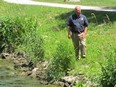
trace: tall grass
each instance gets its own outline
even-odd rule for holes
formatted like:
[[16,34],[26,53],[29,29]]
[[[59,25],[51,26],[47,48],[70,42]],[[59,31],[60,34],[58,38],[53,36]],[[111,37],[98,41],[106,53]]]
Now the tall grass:
[[7,48],[8,46],[8,49],[6,51],[10,50],[9,51],[10,52],[12,52],[14,49],[11,50],[10,48],[9,50],[9,46],[11,48],[11,47],[15,48],[16,46],[17,45],[18,45],[23,42],[22,36],[23,36],[26,30],[27,29],[23,30],[22,27],[22,23],[21,25],[22,21],[20,24],[20,20],[17,19],[19,18],[14,19],[16,18],[11,19],[13,18],[9,18],[5,17],[0,20],[0,23],[1,27],[0,25],[1,30],[0,31],[1,35],[1,39],[2,45],[1,43],[1,48]]
[[106,64],[104,65],[101,64],[102,70],[101,83],[103,87],[114,87],[116,83],[116,49],[112,50],[111,49],[107,52],[109,53],[106,55]]
[[74,69],[75,65],[75,63],[74,50],[73,50],[71,45],[69,43],[68,44],[66,40],[62,40],[64,41],[60,41],[57,46],[55,54],[52,56],[54,57],[50,62],[49,66],[48,67],[48,80],[52,81],[57,80],[63,76],[68,75],[68,72],[72,69]]
[[44,48],[42,44],[43,44],[43,40],[42,39],[39,35],[39,31],[37,29],[37,22],[35,18],[33,17],[16,17],[12,18],[14,17],[6,18],[8,17],[3,17],[2,19],[1,17],[0,23],[1,27],[0,25],[0,33],[1,45],[0,43],[1,52],[7,52],[12,53],[17,51],[21,52],[20,51],[29,56],[28,58],[31,58],[31,60],[43,60],[44,56],[44,52],[43,48]]

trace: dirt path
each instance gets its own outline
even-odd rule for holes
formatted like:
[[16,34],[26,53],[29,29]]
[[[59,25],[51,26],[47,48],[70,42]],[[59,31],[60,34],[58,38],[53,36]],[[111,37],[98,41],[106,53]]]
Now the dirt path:
[[[44,2],[40,2],[29,0],[3,0],[9,3],[23,4],[34,5],[48,6],[53,7],[67,8],[73,8],[77,5],[65,4],[52,3]],[[116,12],[116,9],[105,8],[90,6],[82,6],[80,5],[82,10],[88,10],[101,11],[115,12]]]

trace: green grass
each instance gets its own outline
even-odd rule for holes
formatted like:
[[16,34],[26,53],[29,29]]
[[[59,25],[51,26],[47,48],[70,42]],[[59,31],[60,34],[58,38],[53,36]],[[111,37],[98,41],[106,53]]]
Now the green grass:
[[[116,8],[116,1],[114,0],[80,0],[80,2],[64,2],[64,0],[33,0],[35,1],[46,2],[57,3],[70,4],[83,5],[88,5],[86,6],[90,5],[88,6],[94,6],[107,7],[111,7]],[[68,1],[69,0],[67,0],[67,1]]]
[[[76,75],[80,73],[83,74],[91,79],[94,78],[92,79],[99,77],[101,73],[101,68],[99,63],[101,63],[104,65],[106,62],[106,57],[105,57],[107,54],[109,49],[113,49],[112,50],[116,49],[116,17],[116,13],[105,12],[87,11],[82,11],[87,17],[89,21],[89,29],[87,35],[87,57],[86,59],[82,59],[76,62],[76,67],[75,65],[74,70],[70,71],[69,74]],[[66,40],[67,40],[67,44],[73,44],[72,43],[72,41],[67,39],[67,29],[66,22],[69,15],[73,13],[73,11],[72,9],[56,8],[39,6],[19,5],[13,4],[9,4],[2,2],[0,2],[0,9],[1,7],[0,14],[0,18],[3,17],[8,16],[6,17],[25,16],[33,16],[37,18],[38,24],[38,28],[40,32],[40,36],[42,36],[44,40],[45,54],[45,59],[47,60],[51,59],[56,51],[57,46],[62,40],[62,42]],[[115,6],[114,0],[110,1],[106,1],[106,3],[104,2],[107,6],[111,5],[112,3],[112,7]],[[92,0],[89,4],[88,1],[87,2],[85,5],[93,5],[92,2],[93,4]],[[108,15],[110,19],[109,21],[107,17],[105,16]],[[95,16],[91,15],[92,12]],[[103,2],[98,2],[98,3],[102,3]],[[110,22],[111,22],[111,24],[107,23]],[[71,45],[72,47],[73,50],[73,46]],[[84,2],[83,0],[82,2]],[[95,4],[95,1],[94,2]]]
[[108,27],[104,28],[100,27],[94,28],[96,30],[92,31],[88,31],[87,38],[87,59],[81,59],[77,64],[78,68],[76,69],[78,72],[85,73],[89,75],[91,72],[91,75],[93,75],[97,73],[98,74],[102,73],[101,72],[99,63],[105,64],[106,60],[106,59],[105,55],[106,56],[108,52],[110,53],[109,49],[115,50],[116,46],[115,48],[116,42],[115,36],[116,34],[116,29],[114,29],[116,25],[114,27],[107,29],[105,29],[109,27],[106,25]]

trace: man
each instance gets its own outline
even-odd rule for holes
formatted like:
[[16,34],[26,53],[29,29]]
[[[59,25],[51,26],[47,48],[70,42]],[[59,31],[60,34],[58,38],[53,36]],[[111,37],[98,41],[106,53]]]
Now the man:
[[75,9],[75,14],[72,14],[69,18],[68,23],[67,21],[68,27],[68,36],[69,40],[71,37],[74,45],[74,47],[77,60],[78,58],[79,60],[79,48],[81,51],[81,56],[82,58],[86,58],[86,35],[88,28],[88,21],[86,17],[86,15],[85,17],[82,13],[81,15],[81,7],[80,6],[76,6]]

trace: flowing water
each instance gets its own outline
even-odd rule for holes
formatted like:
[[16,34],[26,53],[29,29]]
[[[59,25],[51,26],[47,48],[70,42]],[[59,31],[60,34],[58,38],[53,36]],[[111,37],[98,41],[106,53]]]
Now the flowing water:
[[0,87],[58,87],[56,86],[51,85],[47,86],[49,85],[44,85],[40,84],[38,80],[34,79],[28,77],[20,76],[15,75],[13,67],[10,67],[13,65],[6,60],[0,60]]
[[5,70],[7,69],[0,68],[0,87],[45,87],[47,86],[40,85],[38,81],[36,80],[30,79],[32,78],[23,77],[19,77],[14,75],[10,75],[9,71]]

